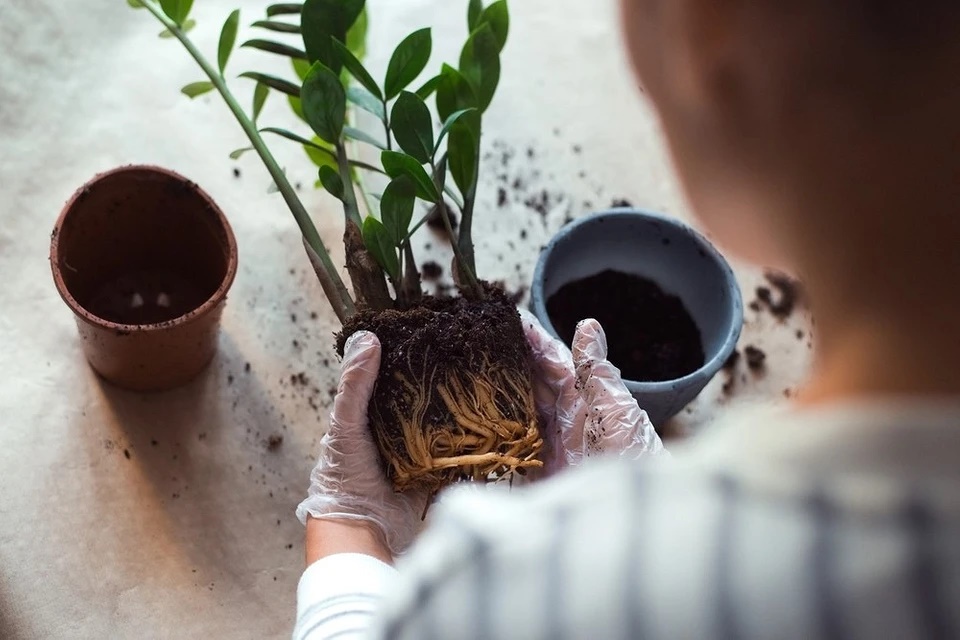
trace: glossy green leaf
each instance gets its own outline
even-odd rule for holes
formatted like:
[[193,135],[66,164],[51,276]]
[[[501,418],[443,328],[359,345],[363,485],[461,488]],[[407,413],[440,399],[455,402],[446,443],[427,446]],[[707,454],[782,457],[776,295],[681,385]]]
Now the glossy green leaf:
[[388,65],[384,89],[387,99],[391,100],[416,79],[427,65],[432,51],[432,37],[431,32],[428,28],[414,32],[402,41],[395,50]]
[[251,27],[257,27],[272,31],[281,33],[296,34],[301,33],[301,26],[294,24],[285,22],[269,20],[260,20],[251,24]]
[[498,0],[483,10],[476,28],[471,28],[471,32],[475,31],[477,27],[487,24],[490,26],[498,45],[498,52],[502,52],[509,36],[510,19],[508,6],[506,0]]
[[303,84],[301,98],[304,115],[309,125],[322,140],[332,144],[338,143],[345,123],[346,109],[346,96],[337,74],[320,62],[316,62],[312,67]]
[[307,59],[306,53],[302,50],[295,47],[280,43],[261,39],[254,39],[244,42],[241,46],[247,48],[252,48],[288,57],[292,59],[303,60]]
[[405,91],[400,94],[393,107],[391,114],[390,126],[401,149],[414,158],[422,164],[428,163],[433,156],[434,144],[432,119],[428,108],[421,98],[415,94]]
[[295,59],[291,59],[292,66],[301,83],[306,77],[310,70],[311,66],[308,60]]
[[381,155],[381,162],[385,171],[392,179],[405,175],[411,178],[417,186],[417,196],[422,199],[435,204],[439,198],[439,193],[436,186],[422,165],[414,158],[406,154],[393,151],[383,151]]
[[383,224],[375,218],[371,216],[365,219],[363,223],[362,234],[365,246],[381,267],[395,280],[400,278],[400,267],[398,255]]
[[357,81],[366,89],[379,100],[382,100],[382,93],[376,82],[363,65],[345,45],[339,41],[334,40],[333,45],[337,52],[344,66]]
[[253,147],[246,147],[244,148],[236,149],[229,154],[230,159],[236,160],[238,159],[247,152],[254,150]]
[[471,85],[476,94],[480,111],[485,111],[492,101],[500,80],[500,70],[499,47],[497,39],[490,25],[484,24],[470,36],[461,54],[459,70]]
[[193,4],[193,0],[160,0],[160,4],[164,14],[179,26],[183,26],[189,14]]
[[268,6],[266,10],[266,15],[269,17],[280,15],[299,15],[302,11],[303,6],[302,3],[282,3]]
[[[192,19],[187,19],[180,27],[181,31],[187,33],[191,31],[196,25],[196,21]],[[173,31],[172,33],[169,29],[165,29],[158,34],[158,37],[166,39],[175,37]]]
[[301,89],[296,85],[286,80],[265,74],[256,72],[246,72],[239,75],[240,77],[247,78],[266,85],[271,88],[275,89],[291,96],[300,97]]
[[347,98],[351,103],[364,110],[374,115],[382,121],[386,118],[383,103],[365,89],[355,86],[351,86],[346,89]]
[[338,171],[339,170],[334,147],[323,141],[318,137],[314,136],[308,143],[302,147],[313,164],[318,167],[328,166]]
[[327,165],[319,167],[319,179],[324,188],[337,199],[342,201],[344,197],[344,183],[338,172],[333,168]]
[[479,159],[479,141],[472,128],[462,122],[453,126],[450,130],[447,151],[451,176],[461,193],[466,196],[474,186]]
[[449,133],[450,129],[466,115],[472,113],[476,113],[476,110],[472,108],[468,108],[453,113],[446,119],[438,136],[434,151],[434,155],[439,148],[445,136]]
[[394,246],[398,247],[406,240],[413,215],[417,193],[417,186],[409,176],[401,175],[390,182],[381,196],[381,220]]
[[439,75],[432,78],[426,82],[415,92],[421,99],[425,101],[434,94],[441,81],[441,76]]
[[366,47],[369,24],[368,13],[366,8],[364,8],[355,22],[352,27],[348,30],[345,43],[347,47],[354,55],[357,59],[362,61],[366,55]]
[[286,97],[289,105],[294,114],[303,122],[306,124],[306,120],[303,113],[302,104],[300,98],[298,97],[288,95]]
[[140,9],[145,8],[143,4],[142,0],[127,0],[127,4],[132,8],[136,9]]
[[477,28],[483,11],[483,4],[482,0],[470,0],[468,7],[468,30],[471,34]]
[[341,69],[340,58],[333,46],[333,39],[345,42],[349,30],[359,18],[364,8],[364,0],[305,0],[301,17],[301,26],[305,48],[311,62],[321,62],[337,75]]
[[184,86],[181,90],[182,93],[192,99],[209,92],[215,88],[212,82],[206,81],[199,81]]
[[269,95],[269,87],[262,83],[258,83],[254,91],[253,106],[253,121],[256,122],[260,114]]
[[234,10],[227,19],[224,24],[221,32],[218,49],[218,62],[221,75],[224,73],[227,63],[235,45],[238,29],[240,14],[240,10]]
[[474,90],[465,77],[456,69],[444,63],[437,89],[436,105],[439,117],[445,121],[454,113],[461,110],[478,107],[479,103]]
[[386,148],[384,143],[378,140],[369,134],[359,129],[344,126],[343,133],[345,137],[356,141],[363,142],[382,150]]

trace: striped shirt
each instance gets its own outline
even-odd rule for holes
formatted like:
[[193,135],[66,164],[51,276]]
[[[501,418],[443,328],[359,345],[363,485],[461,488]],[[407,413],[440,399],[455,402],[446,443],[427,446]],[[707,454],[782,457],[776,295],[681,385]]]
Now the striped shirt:
[[430,526],[396,571],[366,556],[331,556],[309,567],[300,583],[297,639],[344,638],[445,640],[695,638],[873,639],[960,638],[960,404],[858,403],[797,413],[736,418],[678,449],[663,466],[615,460],[587,464],[546,483],[514,492],[474,488],[454,489],[437,508]]

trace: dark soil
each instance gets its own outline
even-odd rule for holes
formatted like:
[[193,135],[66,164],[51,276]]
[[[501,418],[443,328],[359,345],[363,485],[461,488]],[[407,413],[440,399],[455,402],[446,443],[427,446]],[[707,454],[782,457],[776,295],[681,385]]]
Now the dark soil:
[[[417,307],[405,311],[363,312],[348,321],[338,338],[337,349],[341,355],[347,338],[358,330],[373,331],[378,337],[383,347],[380,372],[370,407],[371,426],[378,438],[382,455],[386,440],[394,451],[406,456],[403,433],[394,415],[416,416],[409,391],[398,379],[398,375],[423,383],[429,396],[420,421],[424,428],[451,424],[452,416],[439,394],[434,392],[430,381],[442,381],[453,371],[462,375],[489,376],[492,369],[514,373],[529,384],[531,352],[525,339],[518,312],[503,291],[490,286],[485,301],[472,301],[460,297],[448,298],[425,297]],[[524,399],[499,394],[496,399],[500,412],[527,424],[532,418],[524,415]],[[388,465],[387,474],[393,477]]]
[[801,297],[801,289],[798,281],[777,272],[767,271],[765,277],[772,288],[776,291],[776,296],[771,288],[762,286],[756,289],[758,311],[761,303],[779,320],[786,320],[791,316]]
[[597,275],[567,284],[548,300],[547,309],[553,324],[562,339],[568,344],[572,344],[577,323],[586,318],[597,319],[606,331],[610,361],[620,369],[625,379],[650,382],[676,379],[694,372],[704,364],[705,358],[699,330],[680,299],[663,291],[656,283],[644,278],[608,270]]
[[106,283],[99,288],[86,306],[90,312],[102,319],[121,324],[134,325],[153,324],[171,321],[196,309],[206,301],[210,294],[189,278],[170,270],[151,270],[122,275]]
[[766,366],[766,353],[757,347],[751,346],[747,346],[744,351],[748,366],[752,372],[760,372],[764,370]]

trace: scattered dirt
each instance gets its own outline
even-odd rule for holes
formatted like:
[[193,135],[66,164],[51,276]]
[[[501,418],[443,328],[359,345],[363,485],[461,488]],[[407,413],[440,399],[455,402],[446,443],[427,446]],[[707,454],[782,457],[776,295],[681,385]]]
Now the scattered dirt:
[[772,288],[776,290],[776,296],[769,287],[761,286],[756,289],[757,300],[755,304],[759,307],[763,305],[779,320],[787,320],[792,314],[801,298],[801,290],[799,281],[783,274],[771,271],[767,271],[764,276]]
[[767,355],[763,350],[751,345],[746,347],[744,351],[749,369],[754,372],[760,372],[765,371]]
[[620,368],[625,379],[643,381],[662,381],[676,379],[692,373],[704,364],[705,358],[699,331],[680,299],[664,292],[656,283],[644,278],[609,270],[592,277],[570,283],[562,288],[547,301],[548,312],[560,336],[569,346],[572,342],[577,324],[585,318],[596,318],[604,328],[610,349],[609,360]]
[[241,172],[239,168],[235,167],[233,169],[233,176],[238,179],[241,177]]
[[632,208],[633,206],[632,201],[622,198],[616,198],[611,203],[611,208]]
[[421,265],[421,273],[425,281],[435,281],[440,279],[443,274],[443,269],[441,265],[434,261],[427,261]]
[[[441,214],[439,207],[434,206],[429,212],[426,223],[428,227],[445,237],[447,236],[446,227]],[[451,227],[455,232],[458,228],[459,220],[455,207],[447,201],[446,205],[448,213],[450,217]]]
[[282,435],[275,434],[270,436],[265,442],[267,450],[272,453],[277,452],[282,445],[284,440]]
[[129,450],[125,448],[123,451],[123,453],[126,459],[129,460],[131,459],[131,454]]
[[732,371],[735,369],[741,358],[741,354],[739,350],[735,349],[723,364],[723,370],[728,371]]

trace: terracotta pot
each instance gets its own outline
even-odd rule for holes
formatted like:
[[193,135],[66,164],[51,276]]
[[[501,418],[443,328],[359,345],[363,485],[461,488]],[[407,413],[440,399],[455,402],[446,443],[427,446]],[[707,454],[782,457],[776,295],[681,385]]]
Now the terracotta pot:
[[197,185],[171,171],[151,166],[126,166],[99,175],[78,190],[64,208],[52,233],[50,260],[57,291],[75,314],[86,357],[100,375],[119,386],[140,391],[169,389],[191,380],[205,368],[216,352],[220,318],[237,269],[237,246],[232,230],[219,208]]

